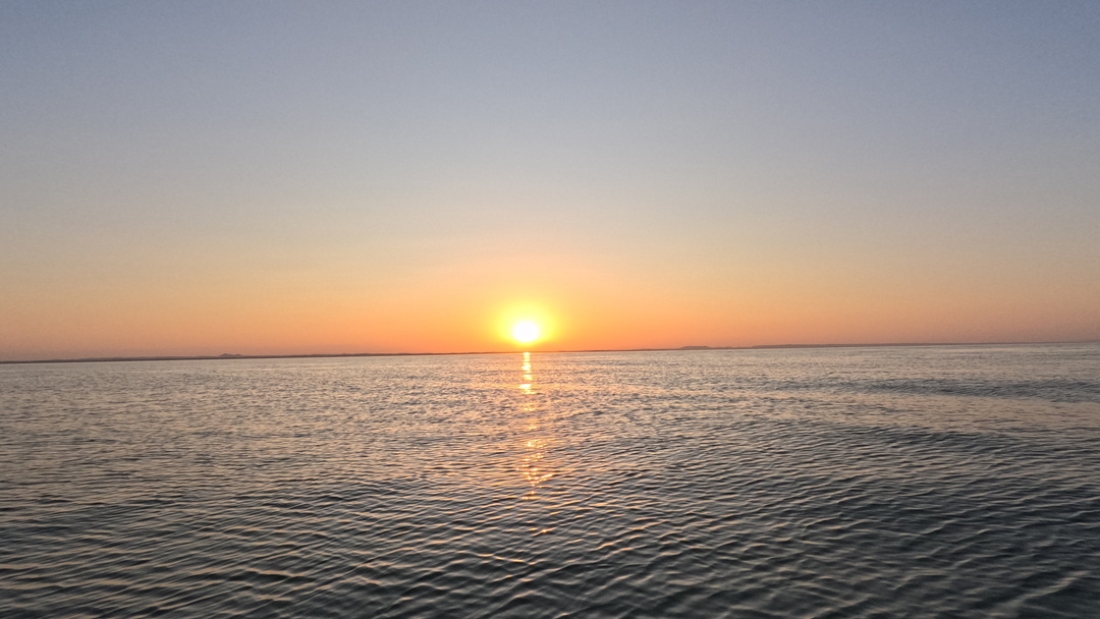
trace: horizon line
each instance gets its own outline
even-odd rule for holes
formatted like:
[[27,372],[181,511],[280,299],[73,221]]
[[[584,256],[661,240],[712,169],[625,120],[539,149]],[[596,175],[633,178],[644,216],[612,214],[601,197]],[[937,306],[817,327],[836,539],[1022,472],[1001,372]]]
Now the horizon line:
[[247,354],[225,353],[218,355],[161,355],[8,360],[0,360],[0,365],[29,364],[162,361],[277,359],[426,356],[477,355],[511,354],[527,352],[535,352],[547,354],[629,352],[694,351],[721,350],[757,350],[780,349],[892,347],[947,346],[996,346],[1019,345],[1082,344],[1100,343],[1099,339],[1087,340],[1039,341],[940,342],[841,343],[808,344],[804,343],[776,344],[766,344],[747,346],[723,346],[689,345],[677,347],[602,349],[542,350],[504,350],[437,352],[389,352],[264,354],[251,355]]

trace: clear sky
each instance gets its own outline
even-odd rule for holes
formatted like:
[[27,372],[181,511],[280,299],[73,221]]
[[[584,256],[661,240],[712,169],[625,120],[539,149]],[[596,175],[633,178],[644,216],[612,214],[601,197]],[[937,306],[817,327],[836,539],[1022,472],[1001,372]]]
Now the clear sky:
[[521,316],[542,321],[547,349],[798,343],[1075,340],[1100,338],[1100,2],[727,2],[105,2],[0,1],[0,358],[180,354],[508,350],[501,325]]

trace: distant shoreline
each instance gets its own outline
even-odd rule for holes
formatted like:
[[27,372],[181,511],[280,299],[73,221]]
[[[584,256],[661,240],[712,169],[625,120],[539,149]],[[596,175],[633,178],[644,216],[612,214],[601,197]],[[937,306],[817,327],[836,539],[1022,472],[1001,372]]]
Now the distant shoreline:
[[[324,353],[253,355],[226,353],[219,355],[205,355],[185,356],[181,355],[102,357],[29,360],[0,360],[0,365],[30,364],[81,363],[159,361],[238,360],[379,357],[436,356],[514,354],[524,351],[516,350],[496,350],[491,351],[434,352],[360,353]],[[590,349],[562,350],[543,350],[531,351],[545,354],[635,352],[753,350],[788,349],[907,347],[1040,345],[1061,344],[1096,344],[1098,340],[1076,341],[1014,342],[984,342],[882,343],[830,344],[770,344],[750,346],[713,346],[691,345],[674,348]]]

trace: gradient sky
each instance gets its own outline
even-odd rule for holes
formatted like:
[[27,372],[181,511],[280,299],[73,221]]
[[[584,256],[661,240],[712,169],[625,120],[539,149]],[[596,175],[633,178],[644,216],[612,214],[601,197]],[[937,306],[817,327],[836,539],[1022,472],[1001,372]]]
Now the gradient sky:
[[0,2],[0,359],[173,354],[507,350],[499,329],[505,318],[532,313],[546,321],[551,349],[824,343],[1081,340],[1100,338],[1100,2],[203,2]]

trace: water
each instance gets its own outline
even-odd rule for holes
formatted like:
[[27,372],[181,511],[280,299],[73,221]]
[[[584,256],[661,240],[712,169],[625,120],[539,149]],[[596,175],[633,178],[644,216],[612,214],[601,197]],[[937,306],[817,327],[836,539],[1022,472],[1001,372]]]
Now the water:
[[1048,345],[417,357],[0,365],[0,616],[7,617],[1091,617],[1100,616],[1100,345]]

